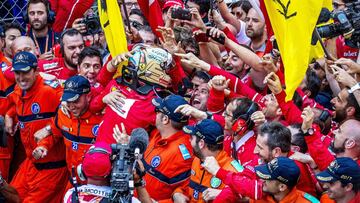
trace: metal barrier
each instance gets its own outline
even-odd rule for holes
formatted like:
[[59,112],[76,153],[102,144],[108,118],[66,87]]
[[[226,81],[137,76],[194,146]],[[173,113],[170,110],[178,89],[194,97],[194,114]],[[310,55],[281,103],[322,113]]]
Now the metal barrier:
[[[26,7],[28,0],[0,0],[0,21],[4,22],[5,23],[17,22],[25,29],[26,26],[23,20],[23,15],[26,11]],[[97,14],[97,1],[94,1],[94,5],[91,7]]]
[[25,28],[25,24],[23,20],[23,12],[26,12],[26,7],[28,0],[4,0],[0,1],[0,20],[5,23],[16,22],[18,22],[24,28]]

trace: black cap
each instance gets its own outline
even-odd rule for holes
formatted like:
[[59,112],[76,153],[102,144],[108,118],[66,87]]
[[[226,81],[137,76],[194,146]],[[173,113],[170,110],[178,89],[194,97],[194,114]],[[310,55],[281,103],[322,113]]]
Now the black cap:
[[210,144],[220,144],[224,141],[223,129],[219,123],[213,120],[209,119],[205,119],[192,126],[188,125],[183,127],[183,131],[188,134],[197,136],[202,139],[204,139],[205,143]]
[[21,51],[14,56],[12,63],[12,71],[18,71],[27,72],[32,68],[36,68],[38,64],[38,63],[37,59],[35,55],[29,52],[23,51]]
[[294,161],[286,157],[278,157],[269,162],[270,163],[265,164],[255,167],[255,170],[258,177],[264,180],[277,180],[285,184],[290,187],[292,187],[296,185],[298,181],[300,174],[300,170]]
[[77,100],[82,94],[85,94],[90,92],[90,84],[88,80],[85,77],[78,75],[71,77],[65,81],[63,97],[62,95],[62,101],[72,102]]
[[356,162],[352,159],[348,157],[339,157],[341,158],[337,158],[332,162],[331,162],[327,169],[317,174],[316,177],[319,181],[320,182],[334,182],[339,180],[341,182],[346,184],[347,183],[356,183],[360,182],[360,168],[357,162]]

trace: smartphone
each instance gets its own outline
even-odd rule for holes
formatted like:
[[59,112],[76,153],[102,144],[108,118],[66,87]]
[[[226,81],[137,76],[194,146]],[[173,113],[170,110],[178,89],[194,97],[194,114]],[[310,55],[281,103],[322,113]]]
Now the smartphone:
[[210,35],[210,29],[212,28],[208,28],[206,31],[206,35],[209,37],[210,37],[215,41],[223,45],[225,44],[225,37],[222,33],[219,37],[214,37]]

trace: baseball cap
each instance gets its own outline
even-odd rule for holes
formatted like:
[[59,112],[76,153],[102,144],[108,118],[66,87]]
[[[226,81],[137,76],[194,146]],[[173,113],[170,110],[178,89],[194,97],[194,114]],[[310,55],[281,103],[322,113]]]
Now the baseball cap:
[[184,5],[182,1],[180,0],[169,0],[165,2],[162,9],[163,9],[163,10],[173,6],[181,6],[179,7],[184,8]]
[[111,151],[110,145],[104,142],[97,142],[99,143],[95,143],[92,147],[91,146],[85,155],[82,164],[82,169],[86,176],[89,177],[105,177],[110,174],[112,168],[110,159]]
[[188,104],[188,103],[182,96],[176,95],[169,95],[163,99],[161,98],[155,98],[152,100],[152,104],[154,105],[156,110],[168,116],[171,120],[182,123],[186,123],[187,122],[189,117],[182,115],[184,114],[179,113],[175,113],[176,108],[180,106],[181,105]]
[[294,186],[297,184],[300,174],[300,170],[294,161],[286,157],[278,157],[269,162],[270,163],[265,164],[255,167],[255,171],[258,177],[264,180],[277,180],[280,182],[285,184],[290,187]]
[[192,126],[188,125],[183,127],[183,131],[188,134],[197,136],[198,137],[202,139],[204,139],[205,143],[210,144],[220,144],[224,141],[223,129],[219,123],[213,120],[209,119],[205,119]]
[[334,182],[339,180],[340,182],[345,183],[355,183],[360,182],[360,168],[358,164],[352,159],[348,157],[340,157],[342,158],[337,158],[333,161],[330,164],[327,169],[317,174],[316,177],[320,182]]
[[76,100],[83,94],[89,93],[90,91],[90,84],[88,80],[85,77],[78,75],[71,77],[65,81],[63,97],[62,95],[62,101],[72,102]]
[[27,72],[32,68],[36,68],[38,64],[38,63],[37,59],[35,55],[29,52],[23,51],[19,52],[14,56],[12,63],[12,71],[18,71]]

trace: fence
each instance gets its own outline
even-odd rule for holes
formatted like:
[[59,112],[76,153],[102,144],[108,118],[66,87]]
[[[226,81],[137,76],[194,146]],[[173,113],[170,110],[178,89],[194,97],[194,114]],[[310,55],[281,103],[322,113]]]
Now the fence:
[[[26,11],[26,7],[28,0],[0,0],[0,21],[4,22],[5,23],[18,22],[24,29],[26,25],[23,20],[23,15]],[[97,12],[97,5],[95,0],[94,4],[91,8],[96,12]]]
[[0,20],[6,23],[15,22],[17,22],[23,26],[24,29],[25,27],[25,25],[23,19],[23,12],[26,12],[26,7],[28,0],[3,0],[1,1],[0,2]]

